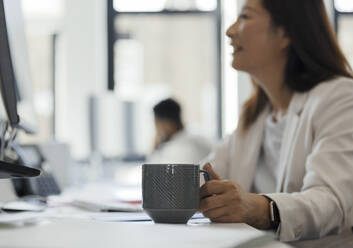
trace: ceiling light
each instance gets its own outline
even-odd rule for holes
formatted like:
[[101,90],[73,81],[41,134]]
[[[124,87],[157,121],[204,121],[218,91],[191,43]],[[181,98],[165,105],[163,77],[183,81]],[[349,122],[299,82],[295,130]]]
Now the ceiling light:
[[119,12],[154,12],[161,11],[164,9],[166,0],[114,0],[114,9]]

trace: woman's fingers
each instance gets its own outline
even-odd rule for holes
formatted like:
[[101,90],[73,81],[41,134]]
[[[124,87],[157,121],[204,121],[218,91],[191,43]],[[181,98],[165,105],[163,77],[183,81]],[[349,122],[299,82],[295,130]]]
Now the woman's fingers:
[[212,223],[213,222],[220,223],[238,223],[242,221],[235,221],[234,218],[233,218],[229,215],[225,215],[215,218],[211,218]]
[[218,180],[213,180],[206,182],[200,189],[200,196],[201,198],[207,196],[213,195],[216,194],[220,194],[231,191],[235,191],[236,189],[236,188],[232,183],[228,181]]
[[225,195],[213,195],[202,200],[200,203],[199,211],[204,212],[206,212],[212,209],[214,209],[225,206],[227,203],[227,196]]
[[205,183],[205,184],[201,186],[200,191],[200,196],[201,198],[207,196],[211,195],[224,193],[226,190],[224,186],[225,185],[221,183],[221,181],[216,180],[212,180]]
[[213,180],[221,180],[221,178],[213,169],[213,168],[210,163],[208,163],[204,165],[203,168],[205,170],[210,173],[211,176]]
[[221,207],[209,210],[210,211],[203,212],[203,215],[208,218],[211,219],[211,220],[220,218],[229,214],[229,210],[224,206],[222,207]]

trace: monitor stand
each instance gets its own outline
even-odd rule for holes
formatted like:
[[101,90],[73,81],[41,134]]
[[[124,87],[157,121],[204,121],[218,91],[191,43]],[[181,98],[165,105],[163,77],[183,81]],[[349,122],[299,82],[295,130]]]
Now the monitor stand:
[[17,164],[13,163],[9,163],[4,161],[0,161],[0,179],[14,178],[27,177],[35,177],[40,175],[41,171],[37,169],[32,168]]

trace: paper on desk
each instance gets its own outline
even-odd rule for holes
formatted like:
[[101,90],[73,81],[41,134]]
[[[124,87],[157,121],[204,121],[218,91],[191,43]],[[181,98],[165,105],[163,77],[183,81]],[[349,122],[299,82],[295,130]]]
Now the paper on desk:
[[107,222],[130,222],[147,221],[151,221],[150,217],[146,214],[142,212],[134,213],[129,212],[107,213],[63,213],[52,211],[50,211],[45,213],[31,212],[7,213],[0,213],[0,224],[13,225],[32,223],[38,222],[39,220],[46,219],[70,219],[93,220]]
[[[90,217],[94,220],[110,222],[127,222],[148,221],[152,221],[150,217],[144,212],[133,213],[125,212],[118,212],[114,213],[101,213],[93,215]],[[191,218],[194,219],[201,219],[205,218],[201,213],[197,213]]]
[[89,199],[76,199],[71,202],[72,205],[78,207],[83,208],[87,210],[100,212],[113,212],[115,211],[120,212],[118,211],[127,212],[140,212],[143,210],[141,204],[133,204],[124,202],[114,201],[100,201]]
[[19,213],[10,213],[12,214],[5,213],[1,213],[0,216],[0,224],[12,224],[31,223],[37,221],[42,218],[43,218],[44,215],[42,213],[34,212],[21,212]]
[[100,213],[92,215],[91,216],[92,219],[94,220],[108,222],[125,222],[144,221],[151,221],[151,219],[146,213],[142,212],[135,213],[127,212],[113,212],[111,213]]

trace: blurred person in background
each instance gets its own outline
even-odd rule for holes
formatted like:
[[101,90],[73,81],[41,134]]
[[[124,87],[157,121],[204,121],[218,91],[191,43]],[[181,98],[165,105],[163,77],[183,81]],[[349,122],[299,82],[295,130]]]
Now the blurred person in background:
[[213,153],[206,161],[204,168],[212,174],[213,180],[207,182],[200,188],[200,197],[204,197],[200,205],[200,211],[214,222],[246,223],[258,229],[273,230],[281,241],[290,241],[319,238],[347,230],[352,238],[351,228],[353,224],[353,88],[352,71],[337,42],[322,0],[246,0],[238,19],[226,32],[234,49],[232,65],[234,69],[247,72],[251,77],[253,84],[253,94],[243,106],[239,126]]
[[153,108],[156,134],[154,144],[154,150],[147,160],[150,163],[190,163],[197,164],[209,154],[211,150],[209,142],[200,136],[192,134],[185,129],[181,116],[182,112],[180,105],[173,99],[169,98],[160,102]]

